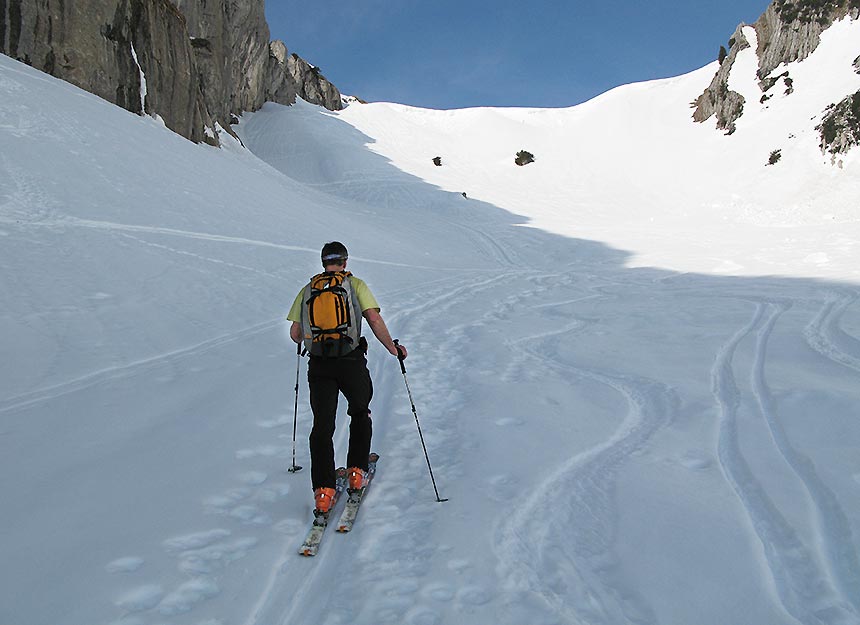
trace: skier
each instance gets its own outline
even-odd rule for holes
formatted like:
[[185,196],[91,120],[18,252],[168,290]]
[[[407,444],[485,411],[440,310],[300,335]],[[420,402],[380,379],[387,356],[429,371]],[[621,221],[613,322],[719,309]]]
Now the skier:
[[348,400],[348,413],[351,419],[347,460],[349,489],[359,489],[364,485],[371,445],[372,427],[369,405],[372,395],[372,383],[366,360],[367,342],[361,335],[361,317],[366,320],[376,338],[393,355],[405,360],[407,353],[405,346],[395,344],[380,313],[380,307],[366,283],[347,271],[348,251],[342,243],[336,241],[324,244],[320,256],[325,273],[316,275],[297,295],[287,317],[291,321],[290,336],[295,343],[304,343],[309,355],[308,377],[313,424],[309,440],[311,459],[311,475],[315,504],[315,516],[328,515],[335,495],[336,476],[333,439],[339,392]]

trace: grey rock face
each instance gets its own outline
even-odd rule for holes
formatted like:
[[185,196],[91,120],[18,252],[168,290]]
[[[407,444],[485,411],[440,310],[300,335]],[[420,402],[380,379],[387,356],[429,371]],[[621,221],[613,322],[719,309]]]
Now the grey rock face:
[[[141,113],[141,68],[147,79],[146,112],[159,114],[169,128],[195,141],[204,140],[204,127],[211,123],[202,96],[185,28],[185,19],[168,0],[124,0],[117,2],[98,0],[41,0],[34,2],[7,0],[5,10],[0,15],[0,30],[4,31],[2,52],[65,80],[135,113]],[[138,62],[133,58],[132,47],[136,51]]]
[[[786,93],[794,92],[791,80],[789,76],[770,77],[771,73],[783,63],[789,63],[807,58],[817,47],[820,42],[821,33],[838,20],[848,16],[857,19],[860,15],[860,0],[774,0],[754,25],[757,37],[758,75],[763,93],[768,90],[781,78],[785,79]],[[696,109],[692,118],[699,123],[717,114],[717,127],[733,131],[734,121],[742,115],[743,99],[741,95],[727,90],[728,76],[737,51],[749,46],[749,42],[740,43],[738,39],[742,24],[732,37],[734,43],[711,84],[693,104]]]
[[848,96],[837,104],[832,105],[826,110],[821,123],[816,129],[820,132],[821,139],[820,144],[823,153],[829,153],[834,155],[846,152],[854,146],[860,144],[860,90],[853,94]]
[[331,110],[339,110],[343,108],[341,96],[338,90],[320,73],[319,69],[311,65],[297,55],[293,54],[287,58],[287,68],[294,81],[299,87],[298,95],[308,102],[317,103]]
[[762,78],[767,76],[782,63],[789,63],[807,58],[819,46],[821,34],[835,22],[849,15],[856,19],[860,14],[860,5],[848,0],[800,1],[774,0],[754,25],[758,36],[757,54],[759,59],[758,76]]
[[[217,144],[216,122],[228,130],[234,115],[259,109],[266,100],[291,105],[298,93],[308,101],[335,109],[343,108],[338,90],[298,57],[289,57],[283,44],[270,46],[263,0],[16,0],[0,0],[0,51],[69,82],[133,112],[160,115],[168,127],[189,139]],[[141,107],[141,70],[146,80],[145,105]]]
[[694,121],[702,122],[716,114],[718,128],[726,130],[727,134],[731,134],[736,130],[735,121],[742,115],[745,99],[741,94],[728,90],[728,82],[730,73],[739,52],[751,46],[742,31],[744,24],[740,24],[730,40],[731,44],[727,57],[725,57],[711,83],[693,104],[696,109],[693,116]]

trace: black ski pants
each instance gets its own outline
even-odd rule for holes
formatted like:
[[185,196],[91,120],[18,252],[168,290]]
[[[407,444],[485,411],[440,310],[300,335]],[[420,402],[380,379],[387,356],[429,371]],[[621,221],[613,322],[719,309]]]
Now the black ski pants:
[[310,435],[311,475],[313,488],[326,487],[335,488],[336,475],[333,438],[336,425],[336,416],[339,394],[343,393],[348,402],[347,414],[351,417],[347,467],[357,467],[367,471],[371,444],[372,428],[369,406],[373,394],[372,383],[364,351],[358,349],[345,357],[329,359],[310,357],[308,376],[310,392],[310,401],[313,414],[313,427]]

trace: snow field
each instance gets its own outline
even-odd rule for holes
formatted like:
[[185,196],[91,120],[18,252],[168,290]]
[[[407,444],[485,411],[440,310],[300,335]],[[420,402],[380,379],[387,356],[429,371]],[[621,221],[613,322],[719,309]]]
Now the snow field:
[[[369,623],[592,624],[856,623],[860,621],[858,549],[860,334],[851,158],[840,168],[785,150],[783,169],[764,167],[765,116],[802,99],[799,63],[796,100],[772,101],[758,124],[728,137],[688,122],[688,104],[709,82],[713,67],[676,79],[624,87],[570,110],[482,110],[435,112],[377,103],[329,113],[302,103],[246,115],[237,128],[248,150],[228,141],[222,150],[189,144],[162,128],[0,56],[0,352],[0,471],[4,504],[0,512],[0,621],[33,625],[241,625]],[[378,473],[353,533],[328,535],[316,559],[294,554],[310,520],[307,388],[300,389],[298,474],[289,474],[296,358],[282,319],[297,290],[317,267],[320,244],[341,238],[351,250],[350,269],[368,281],[393,332],[410,348],[407,373],[444,504],[436,503],[397,362],[372,344],[374,448],[381,456]],[[535,152],[536,163],[519,169],[510,162],[519,148]],[[349,428],[342,419],[334,443],[343,456]]]

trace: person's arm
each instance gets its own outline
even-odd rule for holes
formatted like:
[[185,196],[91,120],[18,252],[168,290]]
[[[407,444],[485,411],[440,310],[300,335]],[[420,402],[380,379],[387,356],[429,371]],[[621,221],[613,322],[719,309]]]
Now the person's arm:
[[287,316],[287,320],[292,322],[289,333],[291,339],[297,344],[303,342],[303,334],[300,321],[302,317],[302,301],[304,289],[299,292],[294,300],[289,312]]
[[405,359],[407,355],[407,349],[401,344],[395,345],[393,340],[381,315],[378,308],[369,308],[362,313],[375,336],[384,347],[393,355],[401,357]]
[[303,338],[302,334],[301,325],[299,322],[293,321],[293,322],[290,328],[290,337],[294,342],[298,344],[302,342]]

